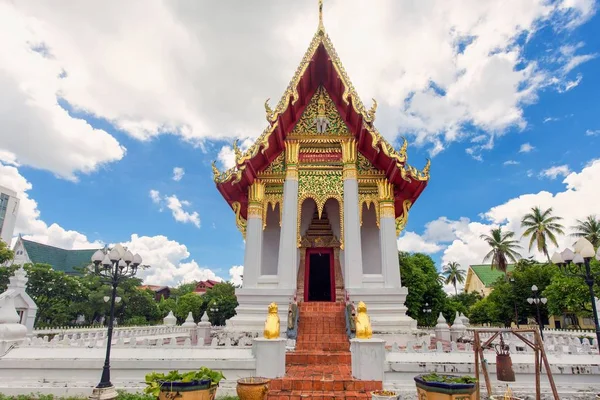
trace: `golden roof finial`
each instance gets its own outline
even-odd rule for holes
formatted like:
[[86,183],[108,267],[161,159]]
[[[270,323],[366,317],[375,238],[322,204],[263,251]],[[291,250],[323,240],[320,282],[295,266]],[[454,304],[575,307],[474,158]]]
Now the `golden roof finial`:
[[319,25],[318,27],[319,31],[324,31],[323,16],[323,0],[319,0]]

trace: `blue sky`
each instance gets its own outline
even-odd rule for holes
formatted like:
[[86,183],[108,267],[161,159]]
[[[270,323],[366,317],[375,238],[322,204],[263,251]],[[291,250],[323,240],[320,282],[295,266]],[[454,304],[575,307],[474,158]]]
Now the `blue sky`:
[[[0,86],[9,101],[0,104],[0,183],[21,193],[22,205],[16,232],[56,246],[79,247],[125,241],[157,269],[147,273],[147,283],[171,283],[218,276],[224,279],[240,276],[244,243],[235,225],[232,212],[213,184],[210,162],[217,159],[222,169],[231,164],[231,141],[238,137],[247,145],[265,129],[263,100],[271,96],[273,105],[286,87],[316,28],[316,1],[219,5],[212,2],[165,3],[158,1],[132,2],[123,11],[114,3],[59,9],[31,8],[0,2],[0,34],[13,38],[0,46]],[[403,2],[345,2],[325,1],[325,23],[339,55],[364,102],[375,96],[379,104],[377,127],[390,141],[397,143],[401,135],[409,139],[409,163],[420,168],[432,156],[431,182],[413,208],[398,247],[403,250],[428,252],[440,264],[457,260],[464,266],[480,262],[485,251],[478,236],[498,224],[518,232],[518,218],[531,206],[552,207],[565,218],[565,225],[600,210],[593,197],[600,195],[600,124],[598,120],[600,80],[600,19],[595,1],[517,1],[511,6],[496,0],[450,4],[433,0],[412,8]],[[130,22],[126,17],[142,11],[148,21]],[[183,168],[181,180],[173,180],[173,168]],[[348,20],[360,20],[350,29]]]

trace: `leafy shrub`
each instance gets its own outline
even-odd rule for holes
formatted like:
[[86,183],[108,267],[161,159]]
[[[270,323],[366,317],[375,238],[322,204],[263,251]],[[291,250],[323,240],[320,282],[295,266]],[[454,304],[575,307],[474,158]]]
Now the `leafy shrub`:
[[464,384],[471,384],[477,382],[476,378],[469,376],[460,376],[443,375],[439,375],[435,373],[430,373],[432,374],[424,375],[421,377],[424,381],[429,382],[451,383]]

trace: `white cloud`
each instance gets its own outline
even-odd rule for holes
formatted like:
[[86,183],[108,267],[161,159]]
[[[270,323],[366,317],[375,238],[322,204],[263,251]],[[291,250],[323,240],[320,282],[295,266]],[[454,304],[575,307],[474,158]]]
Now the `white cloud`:
[[521,153],[526,153],[530,152],[536,148],[529,143],[525,143],[521,145],[519,151]]
[[240,286],[242,283],[243,270],[243,266],[239,265],[237,266],[232,266],[229,271],[230,278],[230,282],[231,282],[236,286]]
[[585,134],[587,135],[585,136],[596,136],[600,135],[600,129],[594,130],[588,129]]
[[150,195],[151,200],[152,198],[153,203],[158,204],[162,201],[161,200],[160,192],[152,189],[149,193]]
[[[133,137],[144,141],[168,132],[200,146],[206,138],[258,137],[266,125],[262,104],[268,96],[276,100],[285,89],[316,28],[316,7],[310,2],[215,2],[205,4],[136,0],[128,2],[81,2],[72,7],[56,7],[49,3],[3,3],[0,10],[0,55],[0,90],[7,106],[1,109],[3,124],[1,152],[13,154],[13,161],[52,171],[73,180],[78,172],[92,172],[101,165],[121,159],[126,151],[109,133],[94,129],[59,106],[59,100],[68,102],[75,111],[102,118]],[[551,82],[564,88],[565,73],[591,56],[566,49],[553,65],[544,65],[544,59],[527,59],[520,38],[534,35],[540,27],[552,25],[557,32],[584,23],[594,12],[593,0],[566,0],[558,3],[538,0],[466,0],[462,3],[437,0],[411,3],[382,0],[374,7],[360,0],[339,0],[326,3],[325,24],[362,98],[378,98],[378,126],[391,140],[398,134],[414,135],[417,143],[430,146],[429,153],[435,156],[452,142],[470,137],[463,127],[470,124],[491,138],[513,127],[524,129],[523,107],[536,100],[537,92]],[[231,165],[231,155],[219,155],[224,164]],[[364,54],[369,54],[370,62],[364,63]],[[130,15],[145,15],[133,20]],[[346,21],[355,23],[350,30]]]
[[166,207],[171,210],[173,218],[178,222],[185,223],[191,223],[200,229],[200,218],[199,213],[195,211],[191,212],[186,211],[182,208],[191,206],[190,202],[186,200],[180,200],[176,195],[166,196],[162,196],[159,191],[153,189],[148,192],[153,203],[159,205],[159,211],[163,212],[163,207]]
[[150,265],[150,268],[139,272],[138,276],[143,279],[146,284],[166,285],[175,286],[180,283],[185,282],[197,281],[209,279],[223,281],[212,270],[200,267],[194,259],[188,260],[190,254],[185,245],[169,239],[161,235],[150,237],[133,234],[128,242],[121,243],[134,253],[139,253],[143,260],[143,265]]
[[[232,168],[235,164],[235,154],[232,146],[224,145],[220,150],[218,154],[217,158],[221,166],[225,169]],[[254,143],[254,139],[250,138],[244,138],[239,145],[240,151],[244,152]]]
[[185,173],[184,169],[180,167],[175,167],[173,170],[173,175],[172,179],[175,181],[180,181],[183,177]]
[[180,201],[176,195],[172,195],[165,198],[168,207],[172,212],[172,214],[176,221],[184,223],[191,223],[200,229],[200,218],[198,212],[195,211],[191,213],[187,212],[183,210],[183,206],[189,206],[191,205],[189,201]]
[[561,176],[565,177],[571,172],[568,166],[569,165],[561,165],[559,166],[554,166],[547,169],[542,170],[540,173],[540,177],[543,177],[551,179],[555,179],[560,176]]
[[63,63],[52,54],[47,54],[33,49],[43,47],[45,36],[43,23],[35,18],[28,17],[9,3],[3,2],[0,6],[0,35],[3,39],[0,43],[0,91],[4,100],[0,103],[0,119],[2,123],[0,134],[0,160],[11,162],[7,155],[20,164],[48,170],[61,177],[72,180],[77,180],[77,173],[89,173],[98,169],[101,165],[119,160],[125,155],[125,148],[118,143],[116,139],[103,130],[93,128],[83,119],[73,117],[59,105],[64,80],[63,73]]
[[567,80],[558,85],[558,90],[561,94],[562,93],[566,92],[578,86],[581,82],[583,78],[581,74],[578,74],[575,80]]
[[412,252],[420,252],[430,254],[440,251],[443,247],[435,243],[428,242],[421,237],[417,234],[413,232],[406,232],[398,238],[397,243],[399,251]]
[[27,238],[46,244],[69,249],[76,249],[97,247],[101,247],[103,244],[97,241],[90,242],[86,235],[72,230],[67,230],[55,223],[49,225],[40,219],[40,212],[36,201],[30,197],[28,192],[32,189],[32,185],[21,175],[16,167],[5,165],[0,162],[0,184],[17,192],[17,196],[20,200],[19,209],[14,233],[15,235],[22,234]]
[[508,160],[506,161],[502,164],[506,166],[511,165],[517,165],[521,163],[518,161],[512,160]]
[[543,121],[543,123],[553,122],[556,121],[560,120],[560,118],[554,117],[546,117]]

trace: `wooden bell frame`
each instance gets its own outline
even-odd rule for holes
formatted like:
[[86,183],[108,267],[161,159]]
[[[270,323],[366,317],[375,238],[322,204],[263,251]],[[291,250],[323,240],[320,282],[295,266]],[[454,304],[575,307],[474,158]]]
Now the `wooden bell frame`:
[[[486,363],[484,361],[484,350],[492,347],[492,342],[501,334],[512,334],[522,341],[526,345],[533,349],[535,361],[535,368],[536,400],[541,400],[541,389],[540,385],[541,367],[541,363],[543,362],[553,395],[555,400],[560,400],[553,378],[549,363],[547,359],[544,347],[543,342],[537,329],[471,329],[474,335],[474,340],[473,347],[475,358],[475,376],[477,380],[476,386],[477,390],[477,399],[480,399],[480,384],[479,377],[480,363],[484,377],[488,396],[492,395],[490,379]],[[480,333],[492,333],[491,337],[483,343],[481,342]],[[534,337],[533,343],[523,335],[528,333],[532,333]]]

